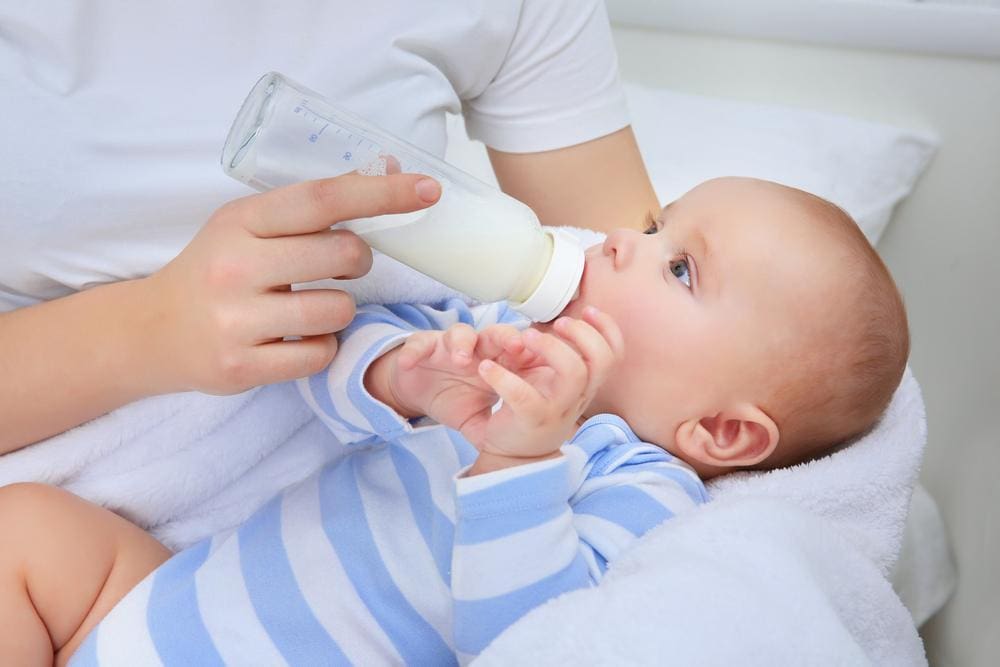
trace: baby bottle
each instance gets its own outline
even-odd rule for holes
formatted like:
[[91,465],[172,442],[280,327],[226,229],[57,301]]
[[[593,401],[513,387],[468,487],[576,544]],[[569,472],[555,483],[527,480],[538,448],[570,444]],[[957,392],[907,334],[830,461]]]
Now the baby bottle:
[[261,191],[301,181],[334,176],[353,171],[371,174],[385,173],[387,169],[426,174],[441,182],[441,200],[421,211],[352,220],[339,225],[358,234],[372,247],[473,298],[485,302],[503,300],[535,322],[554,319],[572,298],[582,277],[584,253],[576,238],[565,231],[542,227],[531,208],[431,154],[380,129],[279,74],[270,72],[257,82],[235,118],[222,153],[222,169],[231,176]]

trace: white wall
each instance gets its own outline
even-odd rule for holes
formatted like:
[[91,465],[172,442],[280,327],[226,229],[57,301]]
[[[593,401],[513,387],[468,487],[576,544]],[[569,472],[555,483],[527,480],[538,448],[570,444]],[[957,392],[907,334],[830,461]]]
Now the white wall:
[[1000,60],[918,55],[703,36],[617,26],[616,37],[624,78],[684,91],[752,101],[782,103],[929,130],[941,138],[942,147],[913,194],[898,211],[878,248],[901,286],[908,307],[913,339],[911,364],[923,388],[928,411],[929,441],[922,478],[940,506],[955,545],[960,580],[956,597],[923,629],[931,665],[984,667],[1000,664],[1000,487],[995,479],[1000,473],[1000,263]]
[[[606,0],[616,20],[621,23],[683,31],[768,39],[781,39],[814,44],[830,44],[854,47],[984,57],[1000,57],[1000,11],[978,0],[818,0]],[[995,5],[1000,5],[1000,0],[990,0]]]

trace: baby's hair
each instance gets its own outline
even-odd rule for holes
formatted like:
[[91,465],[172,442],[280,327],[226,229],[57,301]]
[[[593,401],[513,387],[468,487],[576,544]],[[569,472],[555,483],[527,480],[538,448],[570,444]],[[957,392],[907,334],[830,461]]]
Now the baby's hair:
[[793,190],[809,222],[819,225],[834,248],[840,250],[845,264],[844,279],[852,282],[830,305],[830,319],[820,341],[808,339],[796,350],[787,350],[786,367],[794,371],[778,385],[767,402],[779,428],[779,444],[774,453],[755,468],[764,469],[787,466],[817,458],[869,431],[888,405],[902,377],[909,354],[909,333],[903,300],[886,266],[851,217],[840,208],[820,197],[798,190]]

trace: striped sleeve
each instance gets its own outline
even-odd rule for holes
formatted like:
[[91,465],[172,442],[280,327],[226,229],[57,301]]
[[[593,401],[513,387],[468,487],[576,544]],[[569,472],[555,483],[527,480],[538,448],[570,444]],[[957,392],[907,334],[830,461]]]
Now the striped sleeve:
[[370,305],[359,307],[354,320],[339,336],[338,352],[331,364],[318,373],[298,380],[297,385],[305,401],[343,444],[359,444],[372,442],[375,437],[382,440],[391,440],[414,430],[413,424],[370,394],[364,386],[365,373],[375,359],[401,344],[410,333],[421,330],[443,330],[461,321],[478,329],[499,322],[516,322],[521,318],[502,303],[470,307],[457,298],[435,305],[404,304],[386,305]]
[[[502,631],[532,609],[561,594],[597,584],[611,559],[657,524],[708,500],[702,483],[688,468],[669,461],[665,453],[650,456],[651,444],[631,443],[612,447],[590,458],[584,449],[569,444],[562,447],[563,457],[468,478],[456,477],[456,527],[452,566],[455,645],[461,659],[470,661]],[[595,459],[603,463],[598,470],[593,464]]]
[[565,456],[471,477],[456,476],[456,524],[452,563],[452,586],[455,642],[456,650],[463,663],[471,660],[506,628],[533,608],[562,593],[595,584],[580,552],[568,501],[570,494],[569,471]]

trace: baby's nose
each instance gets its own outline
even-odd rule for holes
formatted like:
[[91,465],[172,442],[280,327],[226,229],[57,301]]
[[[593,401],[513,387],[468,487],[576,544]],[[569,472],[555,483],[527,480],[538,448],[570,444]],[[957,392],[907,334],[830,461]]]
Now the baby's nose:
[[627,262],[634,244],[634,240],[632,237],[639,235],[629,230],[620,229],[612,231],[608,234],[604,243],[603,248],[604,254],[612,258],[614,267],[618,269],[624,266]]

